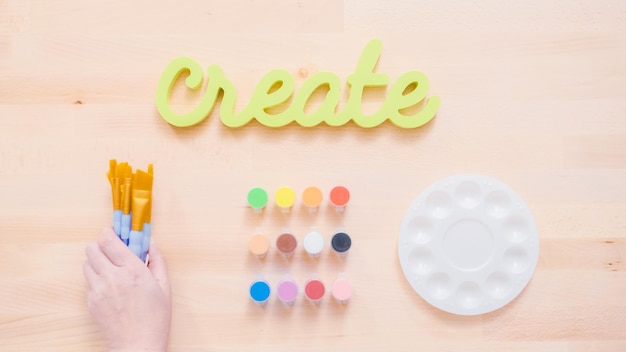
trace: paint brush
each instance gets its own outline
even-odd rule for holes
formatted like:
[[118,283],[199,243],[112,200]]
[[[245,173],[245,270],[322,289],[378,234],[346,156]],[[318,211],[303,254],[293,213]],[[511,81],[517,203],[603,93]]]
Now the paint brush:
[[144,235],[143,230],[147,209],[150,201],[150,193],[147,189],[150,182],[150,177],[145,171],[137,170],[134,178],[134,182],[132,192],[132,217],[131,230],[129,234],[129,241],[128,245],[132,252],[140,258],[145,261],[142,257]]
[[113,210],[113,223],[114,231],[118,237],[120,237],[121,231],[121,221],[122,211],[120,206],[121,202],[120,186],[119,177],[117,173],[117,162],[115,159],[109,160],[110,166],[109,172],[107,174],[109,181],[111,185],[112,196]]
[[122,163],[124,164],[123,178],[122,193],[122,207],[121,230],[121,238],[123,242],[127,245],[129,240],[131,225],[131,197],[133,176],[132,167],[126,163]]
[[150,245],[151,237],[151,224],[152,202],[153,173],[153,164],[149,164],[148,169],[147,175],[144,185],[148,195],[149,200],[147,204],[144,218],[143,231],[142,253],[140,257],[143,261],[147,263],[148,259],[148,253]]

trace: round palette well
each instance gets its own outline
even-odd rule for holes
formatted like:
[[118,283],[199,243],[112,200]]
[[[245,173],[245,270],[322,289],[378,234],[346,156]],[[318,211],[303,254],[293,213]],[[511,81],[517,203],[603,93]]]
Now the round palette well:
[[539,244],[537,228],[533,216],[522,198],[508,186],[497,180],[486,176],[473,174],[461,174],[442,179],[427,187],[411,204],[404,217],[399,235],[398,250],[402,269],[412,288],[427,302],[444,311],[461,315],[474,315],[486,313],[501,308],[519,295],[533,275],[538,258]]

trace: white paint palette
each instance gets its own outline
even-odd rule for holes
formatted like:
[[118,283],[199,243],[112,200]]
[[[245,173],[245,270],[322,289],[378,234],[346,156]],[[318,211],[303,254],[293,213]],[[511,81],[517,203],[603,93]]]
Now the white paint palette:
[[537,228],[533,216],[522,198],[509,187],[496,179],[476,174],[461,174],[442,179],[427,187],[411,204],[404,217],[399,235],[398,250],[402,269],[412,288],[428,303],[446,312],[461,315],[475,315],[490,312],[503,307],[519,295],[533,275],[538,258],[539,244]]

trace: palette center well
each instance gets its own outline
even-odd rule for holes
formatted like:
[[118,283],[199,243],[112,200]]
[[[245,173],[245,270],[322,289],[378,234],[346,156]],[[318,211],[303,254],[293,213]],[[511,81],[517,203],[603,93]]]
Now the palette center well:
[[453,224],[448,230],[444,236],[443,252],[446,258],[452,265],[461,270],[476,270],[488,263],[493,254],[495,246],[495,242],[493,234],[488,227],[479,221],[471,219],[463,219]]

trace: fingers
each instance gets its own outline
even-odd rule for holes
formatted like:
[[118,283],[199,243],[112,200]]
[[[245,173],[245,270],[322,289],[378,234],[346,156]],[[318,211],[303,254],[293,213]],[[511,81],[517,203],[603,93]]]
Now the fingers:
[[104,253],[101,250],[97,243],[89,243],[86,248],[85,251],[87,258],[89,264],[96,274],[100,274],[105,271],[107,267],[111,265],[111,263]]
[[140,264],[142,263],[116,235],[111,228],[104,228],[101,232],[98,238],[98,245],[103,253],[104,253],[110,262],[119,267]]
[[170,295],[170,285],[166,267],[164,260],[160,252],[153,241],[151,241],[149,252],[149,257],[148,268],[152,273],[157,282],[168,296]]
[[91,266],[88,260],[83,263],[83,273],[88,285],[92,290],[98,279],[98,275]]

